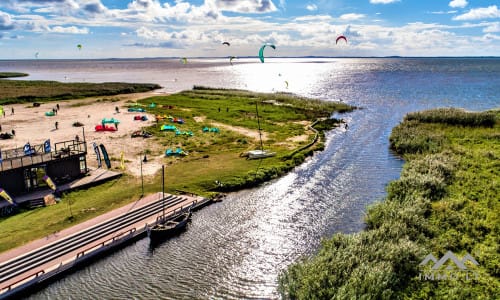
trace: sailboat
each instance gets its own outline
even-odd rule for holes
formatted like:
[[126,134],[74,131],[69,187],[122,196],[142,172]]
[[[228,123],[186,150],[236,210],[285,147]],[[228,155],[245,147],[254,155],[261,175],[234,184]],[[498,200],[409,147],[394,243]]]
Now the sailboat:
[[262,136],[259,117],[258,111],[258,107],[257,100],[255,104],[256,106],[256,112],[258,125],[260,144],[260,149],[252,150],[246,152],[241,155],[241,156],[245,156],[249,159],[260,159],[275,156],[277,152],[271,152],[264,149],[262,140]]
[[190,208],[172,219],[167,220],[165,217],[165,207],[164,184],[164,166],[162,166],[162,218],[153,225],[147,227],[147,232],[151,242],[158,242],[174,235],[185,229],[185,228],[191,217],[192,213]]

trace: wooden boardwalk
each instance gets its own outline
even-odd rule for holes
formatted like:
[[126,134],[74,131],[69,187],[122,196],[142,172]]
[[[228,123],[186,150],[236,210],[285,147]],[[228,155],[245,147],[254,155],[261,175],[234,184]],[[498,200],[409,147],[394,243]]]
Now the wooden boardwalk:
[[179,196],[167,194],[162,200],[162,193],[156,193],[140,199],[135,202],[64,230],[52,234],[43,238],[4,253],[0,254],[0,299],[11,297],[33,286],[43,283],[64,272],[81,265],[81,263],[106,252],[146,233],[147,226],[156,223],[161,216],[164,206],[166,216],[174,216],[191,207],[195,208],[204,206],[212,200],[200,197],[183,195]]
[[[92,170],[85,176],[81,178],[77,179],[65,184],[58,185],[57,187],[60,192],[82,188],[84,188],[102,183],[104,181],[110,180],[121,176],[121,173],[108,170],[106,169],[100,168]],[[51,189],[47,188],[45,189],[36,191],[26,194],[14,197],[13,196],[14,200],[17,204],[21,204],[35,200],[42,199],[46,196],[52,194],[53,192]],[[7,202],[3,201],[0,204],[0,208],[9,205]]]

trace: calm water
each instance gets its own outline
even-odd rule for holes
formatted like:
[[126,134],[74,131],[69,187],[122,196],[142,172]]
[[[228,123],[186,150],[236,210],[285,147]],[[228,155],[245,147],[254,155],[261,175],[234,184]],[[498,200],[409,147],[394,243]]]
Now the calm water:
[[367,205],[384,197],[386,183],[398,177],[403,162],[388,150],[388,137],[392,128],[410,111],[447,106],[462,107],[469,110],[481,110],[500,107],[500,59],[269,59],[264,65],[253,59],[239,60],[231,67],[226,60],[192,60],[185,67],[175,60],[45,61],[0,61],[0,71],[18,71],[30,73],[30,79],[44,79],[97,82],[108,81],[153,82],[163,85],[162,92],[171,92],[190,88],[194,85],[247,89],[259,91],[285,91],[327,100],[341,100],[364,108],[340,117],[349,121],[349,130],[337,129],[329,133],[326,149],[286,176],[258,188],[231,194],[223,201],[195,213],[187,231],[153,250],[149,249],[149,240],[145,238],[64,278],[34,295],[30,299],[196,299],[219,298],[227,299],[278,298],[277,277],[281,270],[302,256],[316,252],[322,238],[337,232],[353,233],[363,228],[362,218]]

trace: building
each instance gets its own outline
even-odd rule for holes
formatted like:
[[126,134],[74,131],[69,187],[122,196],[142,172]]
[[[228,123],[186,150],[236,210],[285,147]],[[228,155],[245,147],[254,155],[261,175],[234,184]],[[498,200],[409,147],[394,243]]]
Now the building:
[[[11,197],[17,196],[48,188],[48,183],[44,180],[44,176],[49,176],[56,185],[68,182],[85,175],[88,171],[86,159],[87,147],[85,140],[81,141],[77,138],[73,140],[55,143],[53,147],[48,139],[44,144],[36,145],[30,145],[28,142],[24,147],[8,150],[0,150],[0,188],[4,189]],[[0,199],[0,208],[4,206],[7,202]]]

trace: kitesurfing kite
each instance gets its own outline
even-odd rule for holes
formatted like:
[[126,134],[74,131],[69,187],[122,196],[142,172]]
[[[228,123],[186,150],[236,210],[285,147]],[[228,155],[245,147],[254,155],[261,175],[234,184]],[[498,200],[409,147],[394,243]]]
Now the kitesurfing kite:
[[224,42],[221,44],[225,45],[230,46],[230,43],[228,42]]
[[35,58],[37,58],[37,60],[39,56],[39,52],[36,52],[35,54]]
[[284,81],[284,83],[286,84],[286,88],[287,90],[289,85],[288,81]]
[[272,44],[265,44],[260,48],[259,53],[259,57],[261,62],[264,63],[264,48],[267,46],[272,47],[270,48],[276,49],[276,46]]
[[343,39],[347,44],[347,38],[343,35],[341,35],[337,37],[336,40],[336,45],[339,41],[339,40]]
[[187,64],[187,58],[185,57],[181,58],[180,60],[183,64]]
[[82,49],[82,45],[80,44],[78,44],[77,47],[80,51]]

